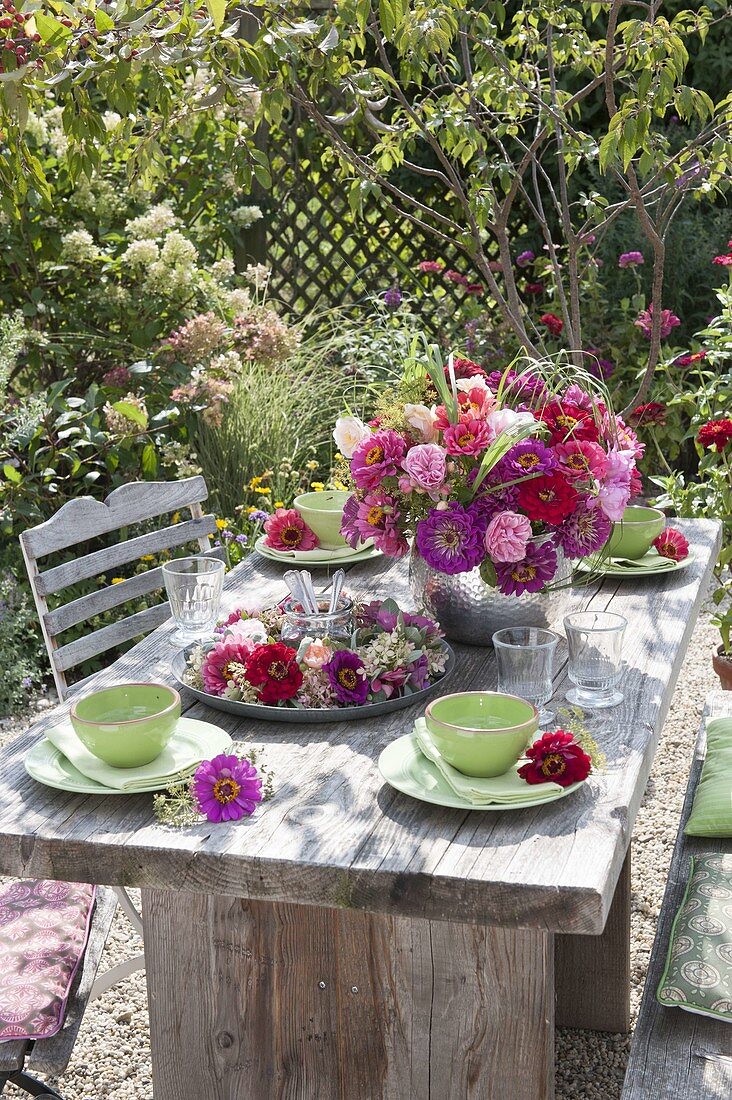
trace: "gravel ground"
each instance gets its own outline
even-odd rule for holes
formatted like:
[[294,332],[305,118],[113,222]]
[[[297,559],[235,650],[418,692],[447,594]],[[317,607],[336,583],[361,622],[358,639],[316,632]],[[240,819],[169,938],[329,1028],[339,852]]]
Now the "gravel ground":
[[[718,685],[710,664],[716,633],[705,613],[699,618],[662,735],[662,739],[634,833],[632,916],[632,1010],[637,1014],[683,800],[700,715],[707,692]],[[84,1021],[70,1066],[61,1083],[65,1100],[153,1100],[144,976],[139,972],[92,1004]],[[560,1029],[557,1033],[557,1100],[619,1100],[630,1043],[628,1036]],[[139,952],[139,939],[118,910],[102,962],[102,969]],[[0,743],[10,739],[26,722],[3,722]],[[5,1094],[14,1098],[27,1095],[11,1086]]]

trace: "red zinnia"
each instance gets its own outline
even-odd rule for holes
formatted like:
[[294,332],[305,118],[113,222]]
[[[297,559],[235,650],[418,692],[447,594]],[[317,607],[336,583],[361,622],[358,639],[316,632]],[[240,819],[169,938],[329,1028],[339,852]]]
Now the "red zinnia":
[[577,492],[561,474],[546,474],[540,477],[533,478],[522,483],[518,490],[519,505],[531,521],[543,521],[555,525],[561,523],[576,507],[579,498]]
[[666,527],[662,532],[654,541],[653,544],[660,556],[676,561],[680,561],[686,558],[689,552],[689,545],[688,541],[680,531],[670,527]]
[[696,439],[703,448],[709,449],[712,447],[716,447],[717,452],[722,452],[726,447],[732,438],[732,419],[723,418],[710,421],[701,428]]
[[526,283],[524,290],[525,294],[540,295],[544,293],[544,284],[537,282],[533,283]]
[[540,318],[540,322],[545,325],[551,334],[558,337],[562,332],[564,325],[564,321],[554,314],[549,312],[544,314]]
[[550,441],[552,445],[573,440],[588,440],[592,442],[597,442],[599,437],[599,429],[591,411],[569,403],[562,403],[558,401],[552,401],[536,414],[547,426],[550,432]]
[[250,684],[259,689],[259,699],[266,704],[272,704],[293,698],[297,693],[303,681],[303,674],[296,661],[297,652],[282,642],[256,646],[246,662],[246,677]]
[[650,402],[638,406],[633,409],[627,417],[627,423],[635,428],[648,425],[665,425],[667,410],[665,405],[659,402]]
[[707,358],[707,352],[703,350],[697,352],[679,356],[674,361],[674,365],[682,367],[685,367],[704,360]]
[[518,769],[518,774],[529,784],[552,782],[564,787],[586,779],[592,769],[592,759],[574,739],[572,734],[560,729],[556,731],[547,732],[526,751],[528,762]]
[[[453,366],[456,380],[467,379],[478,375],[484,379],[488,378],[485,370],[477,363],[467,358],[462,358],[456,357],[453,361]],[[445,376],[449,379],[449,370],[445,367]]]

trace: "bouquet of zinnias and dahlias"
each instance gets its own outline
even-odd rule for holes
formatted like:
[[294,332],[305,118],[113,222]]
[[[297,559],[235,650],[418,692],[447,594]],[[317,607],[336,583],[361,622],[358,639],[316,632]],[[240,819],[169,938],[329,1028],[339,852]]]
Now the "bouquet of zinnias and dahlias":
[[[641,490],[636,461],[644,451],[634,432],[612,412],[602,386],[580,370],[532,362],[522,371],[512,368],[490,374],[470,360],[450,358],[446,367],[432,345],[423,369],[413,357],[400,387],[382,400],[377,417],[367,425],[353,415],[339,419],[333,437],[348,461],[355,491],[346,504],[341,532],[352,547],[370,538],[387,556],[400,557],[408,551],[410,537],[428,566],[450,575],[480,567],[484,581],[508,595],[539,591],[553,582],[560,554],[575,560],[598,551],[610,537],[612,521],[620,520],[630,498]],[[583,382],[566,383],[569,370]]]

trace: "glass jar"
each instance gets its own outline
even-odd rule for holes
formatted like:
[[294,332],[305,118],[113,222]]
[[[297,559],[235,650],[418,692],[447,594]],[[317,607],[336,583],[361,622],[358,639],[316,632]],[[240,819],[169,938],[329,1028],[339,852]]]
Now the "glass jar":
[[292,598],[285,601],[282,608],[285,617],[281,630],[281,640],[295,649],[305,637],[325,639],[344,647],[349,647],[352,634],[352,619],[353,605],[352,600],[342,596],[334,612],[329,612],[329,602],[328,598],[318,601],[319,613],[304,612],[301,604]]

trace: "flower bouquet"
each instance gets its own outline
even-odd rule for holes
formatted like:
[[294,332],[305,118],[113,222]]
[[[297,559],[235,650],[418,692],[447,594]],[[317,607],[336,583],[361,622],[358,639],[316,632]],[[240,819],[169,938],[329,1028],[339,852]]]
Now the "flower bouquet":
[[426,617],[401,611],[393,600],[357,606],[354,631],[348,646],[325,637],[305,637],[295,646],[282,639],[284,615],[280,605],[261,612],[237,609],[217,628],[218,640],[209,647],[195,646],[172,665],[179,681],[217,708],[261,717],[303,721],[304,712],[315,712],[319,721],[333,721],[349,716],[352,708],[367,708],[373,714],[408,706],[451,671],[452,655],[436,622]]
[[[400,385],[380,402],[376,418],[367,425],[353,415],[338,420],[333,437],[349,465],[354,493],[346,504],[341,532],[351,546],[370,537],[386,556],[402,557],[413,539],[416,555],[433,574],[451,577],[478,571],[483,586],[510,598],[542,592],[569,579],[563,561],[592,555],[605,544],[631,497],[642,488],[635,461],[644,453],[635,433],[612,412],[604,385],[576,367],[533,362],[520,371],[515,365],[490,375],[472,360],[449,358],[446,367],[433,345],[426,347],[425,365],[412,355]],[[445,623],[429,600],[425,605]],[[567,382],[569,372],[581,381]]]

